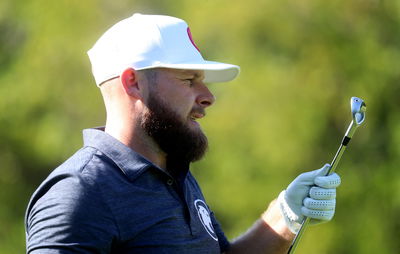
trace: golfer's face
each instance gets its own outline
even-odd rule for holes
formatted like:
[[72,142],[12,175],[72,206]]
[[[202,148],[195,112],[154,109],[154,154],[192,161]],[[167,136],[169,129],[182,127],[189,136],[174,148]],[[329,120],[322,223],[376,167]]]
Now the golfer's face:
[[199,125],[196,120],[205,116],[205,109],[213,104],[215,100],[214,96],[203,82],[204,78],[204,72],[197,70],[159,69],[157,77],[157,96],[167,103],[169,108],[175,112],[178,116],[180,121],[184,122],[190,128],[198,129]]

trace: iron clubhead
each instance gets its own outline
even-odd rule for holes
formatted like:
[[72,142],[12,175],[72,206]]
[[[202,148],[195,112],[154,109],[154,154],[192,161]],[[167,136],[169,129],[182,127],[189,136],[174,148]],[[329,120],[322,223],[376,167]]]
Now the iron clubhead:
[[365,119],[366,106],[365,102],[361,99],[357,97],[352,97],[350,101],[351,105],[351,110],[353,119],[356,124],[359,125],[363,123]]

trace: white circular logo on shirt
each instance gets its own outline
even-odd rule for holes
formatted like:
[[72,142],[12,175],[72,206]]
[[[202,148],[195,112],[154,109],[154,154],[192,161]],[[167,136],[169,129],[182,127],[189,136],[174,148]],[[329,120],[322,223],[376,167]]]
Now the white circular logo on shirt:
[[207,206],[204,201],[198,199],[194,201],[194,204],[198,214],[198,216],[205,229],[208,233],[214,240],[218,241],[218,239],[215,233],[212,223],[209,211]]

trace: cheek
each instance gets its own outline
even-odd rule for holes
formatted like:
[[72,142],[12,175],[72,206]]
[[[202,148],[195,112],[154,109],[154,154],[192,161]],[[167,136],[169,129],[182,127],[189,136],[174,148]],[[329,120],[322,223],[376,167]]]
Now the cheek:
[[166,82],[159,85],[157,94],[169,107],[172,110],[180,116],[185,119],[190,113],[194,105],[195,101],[195,97],[192,88],[186,85],[180,83],[170,82]]
[[174,94],[170,94],[172,95],[168,98],[169,104],[174,111],[181,115],[186,116],[190,113],[193,107],[195,98],[189,93],[176,93]]
[[181,100],[179,104],[174,106],[173,110],[184,120],[186,120],[189,116],[193,108],[191,103],[185,103],[182,101]]

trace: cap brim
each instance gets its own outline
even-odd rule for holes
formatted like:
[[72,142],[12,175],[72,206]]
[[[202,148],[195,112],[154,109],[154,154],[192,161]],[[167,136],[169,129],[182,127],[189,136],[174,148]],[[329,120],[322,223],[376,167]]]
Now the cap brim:
[[203,61],[200,63],[192,63],[194,62],[189,63],[167,64],[160,64],[156,66],[153,66],[145,68],[141,68],[139,69],[158,68],[170,68],[174,69],[193,70],[203,70],[205,75],[204,83],[210,83],[227,82],[232,80],[236,78],[240,71],[240,67],[236,65],[228,64],[219,62],[209,61]]

